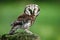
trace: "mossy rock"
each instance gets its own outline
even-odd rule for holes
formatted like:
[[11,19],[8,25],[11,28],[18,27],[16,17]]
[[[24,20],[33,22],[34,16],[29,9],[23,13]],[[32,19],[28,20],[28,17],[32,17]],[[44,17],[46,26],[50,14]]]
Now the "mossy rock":
[[19,32],[12,35],[6,34],[5,34],[1,36],[0,35],[0,40],[40,40],[38,36],[33,34],[32,35],[25,32],[21,32],[20,34]]

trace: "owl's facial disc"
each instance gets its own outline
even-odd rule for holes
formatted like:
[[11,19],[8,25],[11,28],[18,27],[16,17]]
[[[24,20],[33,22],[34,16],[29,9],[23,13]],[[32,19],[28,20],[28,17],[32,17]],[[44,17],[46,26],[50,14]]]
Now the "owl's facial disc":
[[33,15],[37,16],[38,15],[40,10],[38,6],[39,5],[33,4],[29,4],[31,5],[27,5],[24,11],[24,13],[25,13],[29,15]]

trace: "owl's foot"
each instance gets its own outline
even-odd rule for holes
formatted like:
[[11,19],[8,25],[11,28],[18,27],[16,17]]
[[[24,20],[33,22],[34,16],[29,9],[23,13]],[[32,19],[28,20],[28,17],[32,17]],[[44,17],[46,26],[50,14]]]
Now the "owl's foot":
[[24,30],[31,35],[34,34],[32,32],[27,29]]

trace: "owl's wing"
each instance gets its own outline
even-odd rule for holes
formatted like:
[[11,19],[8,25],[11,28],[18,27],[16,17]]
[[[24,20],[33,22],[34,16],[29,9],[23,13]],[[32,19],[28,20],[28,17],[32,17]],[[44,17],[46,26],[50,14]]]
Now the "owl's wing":
[[28,19],[20,19],[22,20],[17,20],[12,23],[11,26],[22,25],[28,22],[30,20]]
[[22,21],[14,21],[11,25],[11,26],[22,25],[25,23]]
[[24,15],[19,16],[16,21],[14,21],[11,25],[11,26],[22,25],[26,23],[30,20],[31,20],[30,16],[29,18],[28,15],[22,14]]

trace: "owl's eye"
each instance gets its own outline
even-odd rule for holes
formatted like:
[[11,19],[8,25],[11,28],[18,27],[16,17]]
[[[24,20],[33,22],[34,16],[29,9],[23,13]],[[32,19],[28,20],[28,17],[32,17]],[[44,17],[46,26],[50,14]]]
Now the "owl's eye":
[[33,13],[31,9],[29,9],[30,13],[32,14]]
[[38,13],[40,10],[41,9],[38,9]]
[[33,13],[34,13],[36,9],[34,9]]
[[36,10],[35,8],[34,10]]

